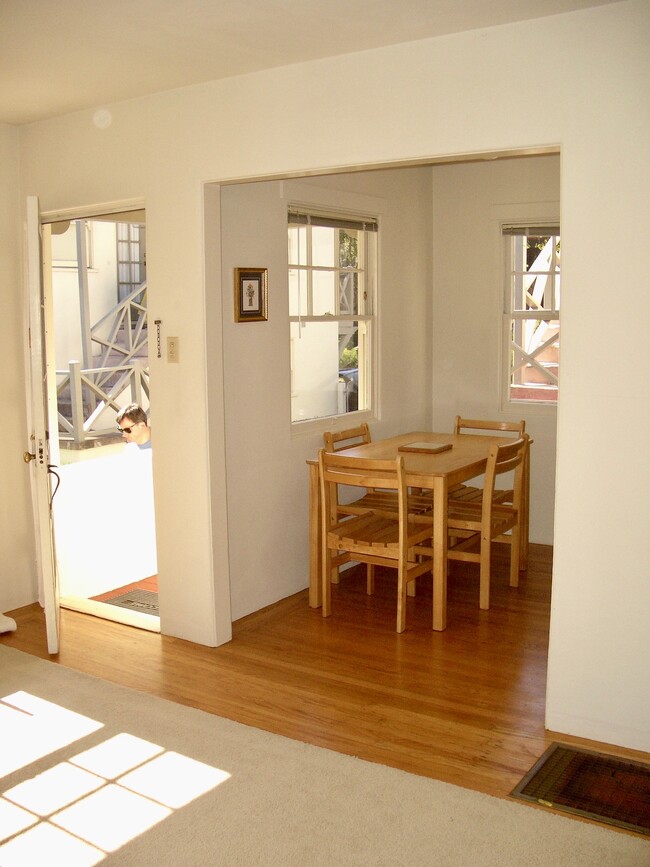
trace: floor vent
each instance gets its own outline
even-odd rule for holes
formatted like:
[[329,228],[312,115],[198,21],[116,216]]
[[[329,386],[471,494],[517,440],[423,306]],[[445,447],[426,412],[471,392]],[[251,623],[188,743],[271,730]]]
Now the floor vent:
[[650,836],[650,765],[613,756],[554,743],[549,748],[511,793],[514,797]]

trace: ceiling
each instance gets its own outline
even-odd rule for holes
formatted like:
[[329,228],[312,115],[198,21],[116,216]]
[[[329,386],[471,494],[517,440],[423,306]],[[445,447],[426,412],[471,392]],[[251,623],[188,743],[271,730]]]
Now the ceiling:
[[301,62],[473,29],[477,29],[608,4],[618,0],[0,0],[0,123],[23,124],[165,90]]

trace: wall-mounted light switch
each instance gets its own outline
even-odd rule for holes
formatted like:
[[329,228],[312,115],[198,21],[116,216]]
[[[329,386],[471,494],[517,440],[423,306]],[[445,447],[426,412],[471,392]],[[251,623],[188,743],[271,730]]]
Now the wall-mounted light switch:
[[167,337],[167,359],[168,363],[179,363],[179,337],[171,337]]

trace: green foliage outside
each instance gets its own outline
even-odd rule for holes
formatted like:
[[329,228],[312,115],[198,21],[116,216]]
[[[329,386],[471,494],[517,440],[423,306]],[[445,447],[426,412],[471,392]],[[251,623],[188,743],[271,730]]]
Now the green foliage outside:
[[[356,232],[353,236],[344,230],[341,230],[339,234],[339,267],[344,268],[357,268],[359,255],[358,250],[358,237]],[[343,349],[339,361],[339,370],[354,369],[358,367],[358,346],[348,347]]]
[[358,238],[352,236],[342,229],[339,235],[339,259],[340,267],[350,267],[354,268],[358,267]]
[[345,348],[341,354],[339,364],[339,369],[353,369],[358,367],[358,347],[351,348]]

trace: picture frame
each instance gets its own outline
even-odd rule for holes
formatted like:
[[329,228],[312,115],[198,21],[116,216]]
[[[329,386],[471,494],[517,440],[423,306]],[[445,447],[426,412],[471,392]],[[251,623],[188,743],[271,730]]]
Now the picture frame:
[[268,274],[266,268],[238,267],[235,271],[235,322],[267,321],[268,317],[267,309],[268,297]]

